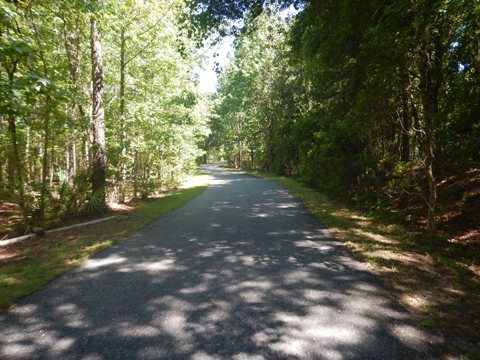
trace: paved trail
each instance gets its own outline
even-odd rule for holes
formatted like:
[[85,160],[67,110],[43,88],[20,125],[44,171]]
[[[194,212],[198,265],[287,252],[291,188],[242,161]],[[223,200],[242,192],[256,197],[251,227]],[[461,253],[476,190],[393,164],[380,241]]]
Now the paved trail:
[[414,325],[409,316],[363,267],[353,259],[290,194],[275,183],[209,166],[213,179],[211,187],[191,202],[124,241],[92,258],[82,267],[68,273],[52,282],[44,289],[23,299],[14,310],[0,316],[0,358],[57,359],[327,359],[439,359],[437,347],[432,345],[433,338]]

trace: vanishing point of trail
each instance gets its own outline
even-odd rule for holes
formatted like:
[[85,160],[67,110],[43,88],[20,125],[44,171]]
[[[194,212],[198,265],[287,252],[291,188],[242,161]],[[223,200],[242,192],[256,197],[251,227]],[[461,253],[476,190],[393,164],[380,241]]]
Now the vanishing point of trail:
[[437,359],[435,338],[415,325],[410,316],[383,287],[355,261],[348,253],[294,197],[273,182],[229,171],[211,165],[204,168],[213,176],[210,188],[189,203],[157,221],[136,234],[90,259],[85,265],[58,278],[43,289],[21,300],[16,307],[0,316],[0,358],[27,359],[265,359]]

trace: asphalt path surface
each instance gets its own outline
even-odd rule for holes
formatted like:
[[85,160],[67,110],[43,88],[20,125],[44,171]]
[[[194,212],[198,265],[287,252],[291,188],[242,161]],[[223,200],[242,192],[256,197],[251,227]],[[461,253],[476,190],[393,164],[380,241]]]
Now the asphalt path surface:
[[256,359],[440,359],[438,343],[442,340],[425,332],[385,289],[344,249],[298,201],[283,188],[273,182],[229,171],[211,165],[205,168],[213,176],[210,188],[187,204],[89,260],[82,266],[54,280],[43,289],[21,300],[15,308],[0,315],[0,358],[13,359]]

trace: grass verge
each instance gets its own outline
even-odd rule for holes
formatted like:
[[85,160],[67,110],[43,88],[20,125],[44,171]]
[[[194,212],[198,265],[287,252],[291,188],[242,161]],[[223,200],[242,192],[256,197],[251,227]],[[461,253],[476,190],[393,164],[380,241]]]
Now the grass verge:
[[376,274],[383,284],[397,293],[401,303],[406,307],[414,311],[423,325],[444,336],[449,342],[448,347],[455,352],[461,354],[460,359],[480,359],[480,274],[478,270],[478,263],[470,259],[478,259],[478,254],[466,260],[461,252],[449,251],[435,244],[448,239],[428,238],[418,232],[414,232],[399,224],[392,223],[360,213],[347,205],[338,202],[313,189],[307,187],[293,179],[262,172],[249,171],[245,173],[274,181],[286,188],[303,203],[338,240],[342,241],[357,259],[365,263],[370,271]]
[[111,246],[118,241],[137,231],[146,225],[163,216],[188,202],[206,189],[208,176],[196,176],[201,180],[195,182],[195,186],[167,193],[162,197],[137,202],[128,206],[128,211],[121,211],[118,217],[112,220],[90,226],[87,226],[49,235],[43,238],[32,239],[0,248],[0,308],[6,308],[10,306],[18,299],[30,293],[39,289],[54,278],[67,271],[82,264],[90,257],[101,250]]

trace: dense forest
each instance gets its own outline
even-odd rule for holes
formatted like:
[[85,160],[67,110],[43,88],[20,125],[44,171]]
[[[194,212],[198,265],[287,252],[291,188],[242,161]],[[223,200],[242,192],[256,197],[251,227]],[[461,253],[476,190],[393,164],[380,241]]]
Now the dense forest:
[[[185,2],[179,0],[165,1],[2,1],[0,5],[0,196],[3,204],[17,205],[22,218],[21,229],[34,225],[49,226],[53,222],[85,212],[103,212],[110,201],[122,202],[174,186],[197,167],[195,161],[202,153],[200,147],[207,132],[206,105],[197,89],[192,70],[200,61],[195,42],[187,35],[187,28],[178,22],[186,10]],[[17,208],[3,206],[2,212],[18,213]]]
[[[208,146],[212,156],[222,155],[235,167],[261,169],[299,178],[308,184],[332,195],[369,206],[386,206],[399,210],[420,207],[424,215],[424,227],[431,232],[436,231],[438,185],[455,176],[477,177],[480,158],[480,8],[477,1],[312,1],[302,4],[284,1],[265,8],[261,15],[253,8],[244,28],[236,39],[234,58],[221,76]],[[204,23],[219,23],[236,17],[217,4],[216,16],[202,17]],[[477,192],[464,195],[464,203],[480,203]],[[296,11],[284,11],[287,6],[297,5]],[[248,6],[248,2],[239,2],[239,7]]]
[[[211,160],[227,159],[232,167],[268,170],[297,178],[326,193],[363,204],[401,209],[420,207],[425,215],[423,226],[432,233],[437,228],[439,185],[454,176],[477,176],[480,159],[480,7],[477,0],[318,1],[131,0],[125,1],[2,1],[0,9],[0,196],[4,212],[12,210],[4,204],[16,205],[22,218],[22,231],[33,225],[47,226],[56,220],[82,213],[104,211],[110,201],[121,203],[178,185],[206,156]],[[200,92],[194,68],[202,62],[202,50],[212,38],[235,35],[234,58],[221,74],[217,93],[207,96]],[[462,200],[470,204],[479,202],[477,193]]]
[[[201,358],[210,356],[202,348],[232,358],[272,358],[379,358],[391,351],[399,358],[441,358],[404,355],[396,339],[409,344],[406,355],[424,340],[432,346],[440,342],[460,359],[480,359],[480,0],[0,0],[0,311],[107,248],[61,286],[53,285],[46,301],[18,304],[14,318],[1,317],[0,354],[47,358],[37,350],[51,341],[52,358],[120,354],[122,347],[138,357]],[[423,338],[398,311],[385,311],[391,299],[414,312],[415,321],[434,335]],[[212,64],[210,80],[217,90],[209,93],[201,85],[206,63]],[[371,271],[380,282],[356,272]],[[204,162],[221,162],[227,171],[218,164],[200,167]],[[34,332],[11,323],[20,321]],[[227,50],[220,44],[233,43]]]

